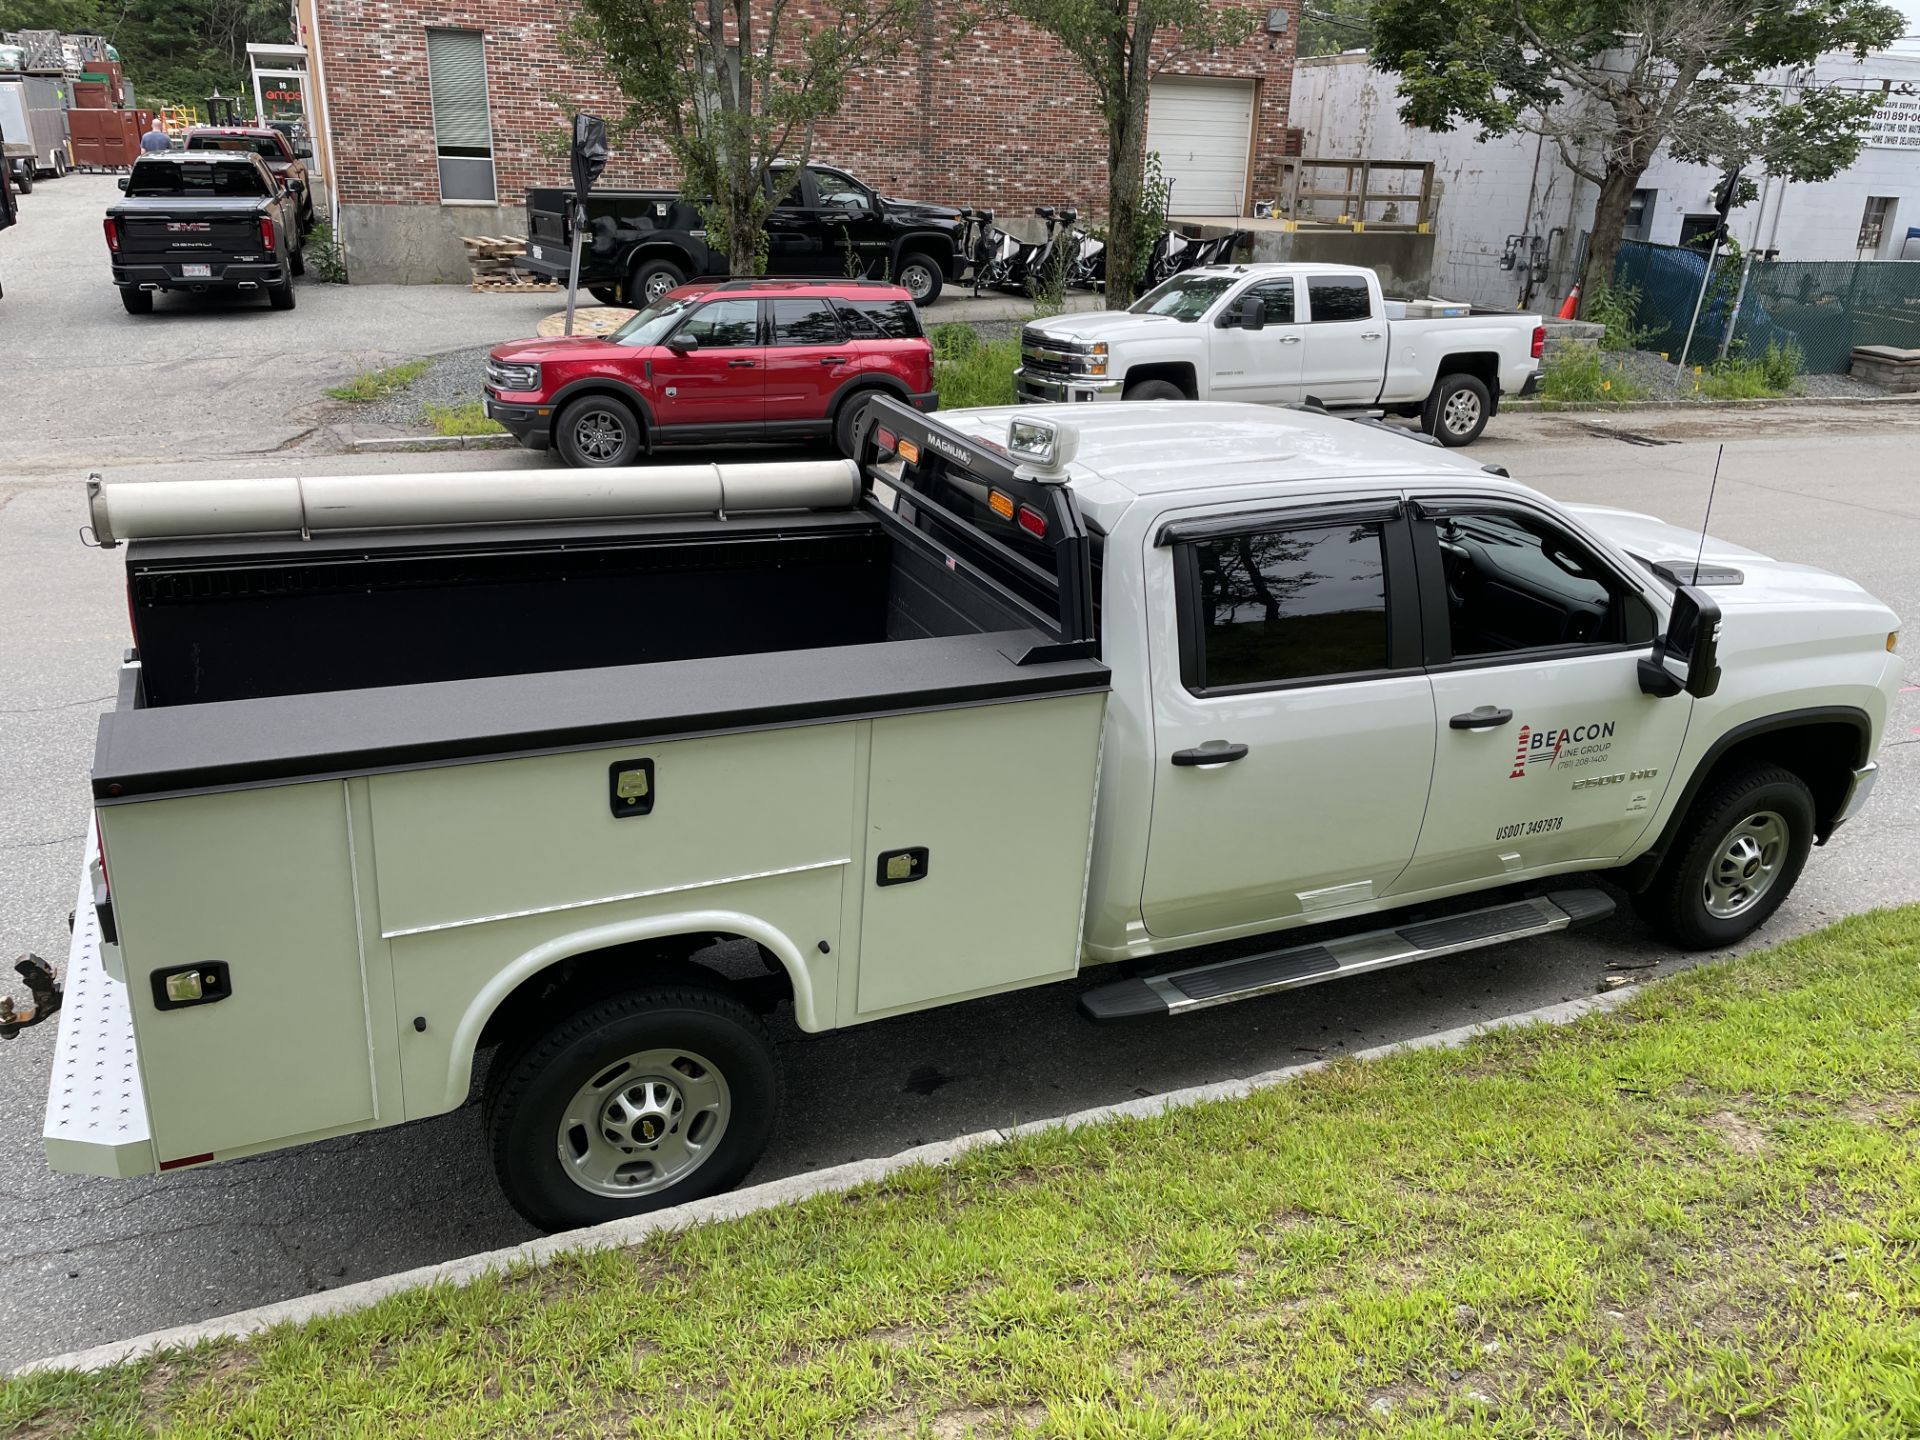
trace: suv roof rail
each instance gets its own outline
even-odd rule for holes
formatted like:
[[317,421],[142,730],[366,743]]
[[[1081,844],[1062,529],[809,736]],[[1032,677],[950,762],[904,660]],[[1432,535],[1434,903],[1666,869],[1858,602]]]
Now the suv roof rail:
[[[711,286],[714,290],[751,288],[757,286],[788,286],[817,285],[895,289],[901,288],[897,283],[863,278],[840,278],[828,276],[741,276],[721,278]],[[701,283],[697,280],[689,283]]]

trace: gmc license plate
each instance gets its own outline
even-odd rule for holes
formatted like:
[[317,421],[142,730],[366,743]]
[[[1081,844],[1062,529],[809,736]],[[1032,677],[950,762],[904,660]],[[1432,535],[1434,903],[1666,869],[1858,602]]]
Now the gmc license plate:
[[211,268],[209,264],[197,264],[189,263],[182,266],[182,272],[183,278],[211,278]]

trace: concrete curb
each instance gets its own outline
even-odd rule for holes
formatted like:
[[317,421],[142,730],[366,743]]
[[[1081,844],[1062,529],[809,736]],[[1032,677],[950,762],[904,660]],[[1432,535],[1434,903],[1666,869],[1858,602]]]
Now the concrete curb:
[[346,441],[346,448],[352,452],[393,452],[512,448],[516,443],[512,436],[487,434],[460,436],[408,436],[351,438]]
[[[562,1255],[632,1246],[655,1234],[738,1218],[822,1194],[842,1192],[918,1164],[942,1165],[974,1149],[1049,1130],[1152,1117],[1210,1101],[1238,1099],[1327,1067],[1330,1061],[1316,1061],[997,1129],[990,1129],[876,1158],[800,1174],[688,1204],[268,1304],[236,1313],[29,1362],[11,1372],[17,1376],[48,1370],[98,1371],[160,1351],[252,1335],[269,1328],[362,1309],[401,1291],[438,1283],[457,1287],[516,1266],[540,1266]],[[1365,1061],[1414,1050],[1457,1048],[1486,1033],[1535,1024],[1564,1025],[1590,1014],[1610,1012],[1640,992],[1635,985],[1429,1035],[1356,1051],[1339,1058]]]
[[1758,399],[1710,400],[1647,400],[1615,403],[1573,402],[1548,405],[1536,398],[1501,401],[1501,413],[1636,413],[1652,411],[1739,410],[1762,408],[1828,406],[1900,406],[1920,403],[1920,394],[1876,396],[1795,396]]

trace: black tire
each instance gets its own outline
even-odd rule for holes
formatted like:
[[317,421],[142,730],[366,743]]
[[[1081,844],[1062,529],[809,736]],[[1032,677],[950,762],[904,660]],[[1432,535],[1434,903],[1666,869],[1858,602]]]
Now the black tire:
[[618,306],[623,304],[623,290],[617,285],[589,285],[588,292],[594,299],[607,306]]
[[1127,386],[1122,397],[1126,400],[1148,401],[1153,400],[1183,400],[1188,398],[1178,386],[1166,380],[1143,380]]
[[943,289],[944,273],[938,261],[922,252],[910,252],[900,257],[894,281],[907,290],[917,305],[931,305],[937,301]]
[[279,285],[268,287],[267,293],[271,308],[282,311],[293,310],[296,306],[296,296],[291,279]]
[[631,406],[611,395],[590,395],[573,401],[560,413],[553,434],[553,443],[567,465],[583,468],[606,468],[631,465],[640,452],[643,438],[642,422]]
[[1468,445],[1482,433],[1491,414],[1491,397],[1486,385],[1474,376],[1456,373],[1443,376],[1421,409],[1421,428],[1449,448]]
[[867,387],[853,392],[842,399],[835,413],[833,432],[834,445],[839,454],[848,458],[854,458],[853,427],[859,411],[864,401],[877,394],[886,393],[879,387]]
[[625,293],[633,298],[630,303],[643,307],[673,288],[685,283],[686,276],[678,266],[662,259],[643,260],[636,264],[627,284]]
[[289,261],[290,274],[296,277],[303,276],[306,272],[306,264],[304,258],[304,246],[293,250],[290,254]]
[[19,168],[15,172],[15,181],[16,187],[21,194],[30,194],[34,187],[34,166],[30,164]]
[[154,306],[153,292],[129,287],[120,289],[120,296],[128,314],[139,315],[151,314]]
[[[1695,799],[1650,887],[1632,898],[1637,913],[1665,940],[1687,950],[1719,948],[1738,942],[1765,923],[1789,894],[1804,865],[1814,837],[1815,813],[1812,795],[1801,778],[1776,765],[1754,765],[1715,781]],[[1763,886],[1748,886],[1758,892],[1730,914],[1724,902],[1718,914],[1709,901],[1710,885],[1758,879],[1762,872],[1768,877]],[[1739,866],[1735,847],[1743,836],[1752,842],[1758,870]],[[1752,822],[1772,816],[1785,831],[1774,846],[1765,843],[1769,828]]]
[[[784,1089],[779,1063],[765,1028],[742,1003],[719,990],[674,983],[631,991],[599,1001],[565,1017],[521,1049],[497,1057],[486,1086],[484,1125],[500,1185],[511,1205],[530,1222],[546,1230],[567,1229],[652,1211],[722,1192],[738,1183],[760,1157],[776,1121]],[[646,1084],[649,1099],[660,1080],[669,1088],[693,1081],[680,1096],[682,1108],[648,1108],[665,1127],[653,1147],[694,1138],[705,1116],[711,1151],[667,1184],[639,1168],[651,1159],[641,1139],[649,1116],[621,1109],[621,1133],[605,1127],[630,1078]],[[613,1194],[587,1187],[562,1154],[570,1153],[583,1171],[609,1158],[621,1164],[606,1185],[633,1184],[636,1194]],[[687,1053],[656,1070],[618,1069],[624,1060],[673,1052]],[[569,1108],[580,1114],[582,1106],[600,1117],[600,1134],[588,1135],[586,1125],[567,1125]],[[699,1098],[713,1095],[712,1075],[717,1073],[722,1110],[699,1110]],[[608,1090],[605,1101],[581,1099],[595,1086]]]

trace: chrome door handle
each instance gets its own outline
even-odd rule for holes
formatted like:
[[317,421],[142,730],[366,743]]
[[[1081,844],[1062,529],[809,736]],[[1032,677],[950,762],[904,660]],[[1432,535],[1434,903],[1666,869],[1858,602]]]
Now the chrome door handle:
[[1513,713],[1510,709],[1484,707],[1452,716],[1449,722],[1450,728],[1457,730],[1472,730],[1497,728],[1511,721]]
[[820,363],[828,366],[848,363],[850,357],[835,355],[821,358]]
[[1206,768],[1230,763],[1243,758],[1249,753],[1249,747],[1243,743],[1211,742],[1203,746],[1177,751],[1172,754],[1171,761],[1176,766]]
[[1301,337],[1297,335],[1287,335],[1281,337],[1279,343],[1288,345],[1301,343]]
[[753,368],[754,362],[750,359],[732,359],[727,362],[729,368]]

